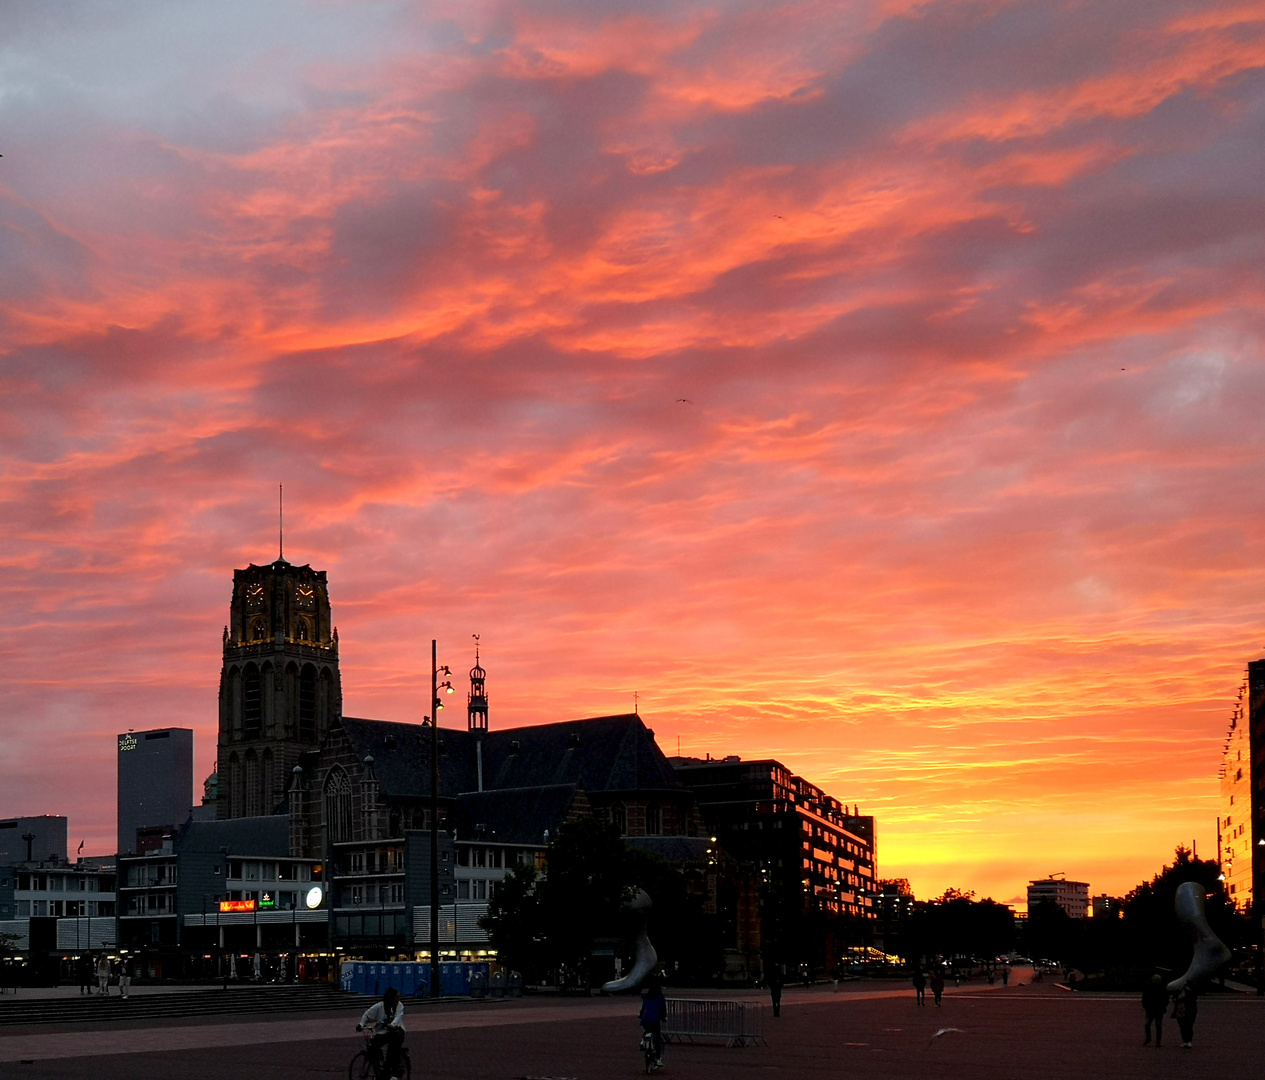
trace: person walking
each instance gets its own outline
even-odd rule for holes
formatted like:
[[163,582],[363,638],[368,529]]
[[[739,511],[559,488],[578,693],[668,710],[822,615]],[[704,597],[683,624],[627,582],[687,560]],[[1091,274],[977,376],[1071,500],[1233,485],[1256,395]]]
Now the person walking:
[[1168,995],[1159,974],[1154,974],[1150,982],[1143,990],[1141,1000],[1145,1015],[1144,1032],[1144,1046],[1151,1043],[1152,1025],[1154,1025],[1155,1044],[1157,1048],[1161,1046],[1162,1032],[1162,1024],[1168,1004]]
[[125,957],[120,961],[118,982],[121,1000],[128,1000],[131,981],[130,966],[130,961]]
[[110,963],[107,955],[103,953],[100,957],[96,971],[99,992],[104,996],[108,996],[108,991],[110,971]]
[[1175,999],[1172,1017],[1177,1020],[1183,1048],[1192,1048],[1193,1042],[1193,1032],[1198,1010],[1197,995],[1193,985],[1188,982],[1177,994]]
[[94,969],[90,955],[84,955],[79,958],[78,966],[80,982],[80,994],[91,996],[94,980]]
[[779,963],[771,963],[767,982],[771,997],[773,1014],[774,1017],[780,1017],[780,1013],[783,985],[784,981]]
[[1011,969],[1009,965],[1005,965],[1002,969],[1002,979],[1004,988],[1008,988],[1010,979]]
[[925,1006],[925,996],[926,978],[921,968],[916,968],[912,979],[912,983],[916,992],[916,1004],[919,1006]]
[[932,975],[930,981],[930,987],[932,991],[935,1006],[940,1007],[942,1003],[942,997],[945,986],[945,982],[939,970],[936,970]]

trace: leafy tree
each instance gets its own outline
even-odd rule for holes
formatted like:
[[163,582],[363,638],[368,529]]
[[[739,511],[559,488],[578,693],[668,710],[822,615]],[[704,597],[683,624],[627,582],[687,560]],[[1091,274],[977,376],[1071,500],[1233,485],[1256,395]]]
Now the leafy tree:
[[540,915],[541,900],[537,888],[540,876],[534,865],[518,864],[510,869],[489,901],[487,915],[480,919],[480,925],[488,932],[490,944],[496,949],[501,962],[508,968],[522,972],[530,978],[536,978],[542,965],[543,939]]
[[481,924],[506,964],[536,979],[564,964],[569,971],[588,972],[591,953],[598,939],[626,940],[631,930],[621,906],[637,888],[644,888],[652,900],[648,932],[664,966],[692,978],[714,974],[721,954],[715,919],[704,914],[702,898],[689,895],[682,873],[664,860],[625,845],[615,827],[593,818],[579,818],[564,824],[549,844],[544,875],[529,867],[514,867],[497,891]]
[[1013,912],[1008,907],[989,898],[975,901],[973,892],[948,889],[942,896],[928,903],[917,905],[902,935],[901,950],[906,957],[915,961],[922,956],[966,957],[991,958],[1012,949],[1015,939]]
[[1124,898],[1121,930],[1123,958],[1136,966],[1165,968],[1175,973],[1183,972],[1190,962],[1192,947],[1188,931],[1178,922],[1175,911],[1175,900],[1178,887],[1188,881],[1198,882],[1206,892],[1205,910],[1212,929],[1232,950],[1248,941],[1247,920],[1233,908],[1220,879],[1220,867],[1215,861],[1196,859],[1188,848],[1177,846],[1172,864],[1166,866],[1148,882],[1141,883]]

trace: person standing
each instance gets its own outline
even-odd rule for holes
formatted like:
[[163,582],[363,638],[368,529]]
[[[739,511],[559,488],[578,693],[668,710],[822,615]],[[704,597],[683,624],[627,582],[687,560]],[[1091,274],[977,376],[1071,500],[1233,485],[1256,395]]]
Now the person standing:
[[1168,995],[1159,974],[1154,974],[1150,982],[1143,990],[1141,1000],[1145,1015],[1144,1034],[1144,1045],[1151,1043],[1152,1025],[1154,1025],[1155,1043],[1157,1048],[1161,1046],[1162,1024],[1168,1003]]
[[96,968],[98,986],[99,992],[104,996],[108,996],[108,990],[110,971],[110,963],[107,955],[103,953],[100,957]]
[[1172,1016],[1178,1023],[1183,1048],[1192,1048],[1194,1026],[1198,1011],[1196,991],[1191,983],[1187,982],[1183,988],[1176,994]]
[[945,986],[945,982],[939,970],[933,972],[930,981],[930,987],[932,991],[935,1006],[940,1007],[942,1003],[942,997]]
[[1008,988],[1011,971],[1009,964],[1003,966],[1002,971],[1003,988]]
[[779,965],[775,963],[770,965],[770,971],[767,980],[772,1002],[773,1016],[780,1017],[780,1013],[783,985],[784,980]]
[[119,972],[119,986],[121,999],[128,1000],[131,980],[130,967],[130,962],[126,956],[120,961]]
[[919,1006],[925,1006],[925,996],[926,978],[921,968],[916,968],[912,979],[912,983],[916,992],[916,1004]]
[[84,955],[79,958],[78,966],[80,981],[80,994],[91,996],[94,979],[94,970],[90,955]]

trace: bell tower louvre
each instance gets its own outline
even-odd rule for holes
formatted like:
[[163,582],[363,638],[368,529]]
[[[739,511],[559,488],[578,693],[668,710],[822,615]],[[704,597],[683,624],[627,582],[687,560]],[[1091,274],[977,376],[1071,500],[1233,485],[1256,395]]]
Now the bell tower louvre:
[[218,768],[219,783],[217,817],[224,819],[271,814],[285,798],[287,781],[302,752],[318,749],[342,708],[337,631],[332,625],[326,572],[292,564],[280,557],[271,564],[235,570],[229,622],[223,633],[223,656],[219,700]]

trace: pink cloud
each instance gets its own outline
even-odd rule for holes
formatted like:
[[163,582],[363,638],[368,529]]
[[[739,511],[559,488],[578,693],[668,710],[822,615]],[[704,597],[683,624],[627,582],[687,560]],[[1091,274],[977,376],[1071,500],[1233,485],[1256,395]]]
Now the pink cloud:
[[1152,873],[1178,840],[1210,836],[1218,746],[1242,664],[1261,650],[1260,338],[1262,24],[1249,4],[1028,4],[547,5],[305,7],[206,20],[174,10],[69,26],[28,12],[12,47],[15,91],[0,178],[0,486],[3,703],[11,728],[0,758],[6,812],[66,812],[101,851],[110,843],[113,732],[172,722],[197,728],[200,774],[212,767],[218,642],[233,568],[273,557],[275,482],[287,482],[290,557],[330,570],[349,713],[416,720],[431,636],[460,665],[472,631],[484,634],[496,724],[624,710],[636,692],[665,749],[775,755],[880,817],[880,866],[931,893],[953,884],[1013,895],[1027,877],[1059,868],[1115,892]]

